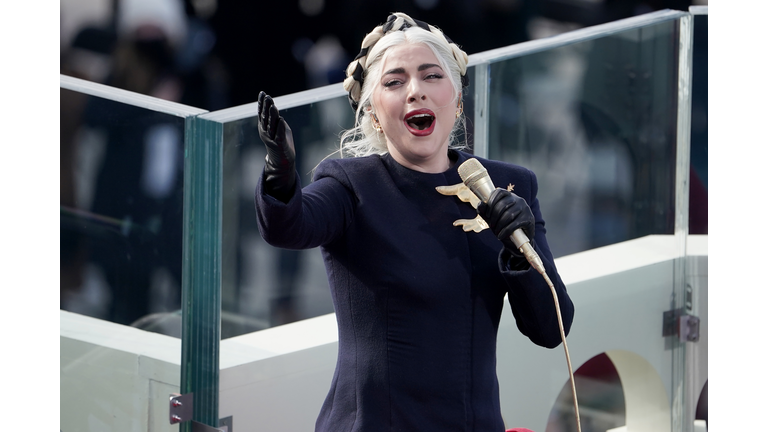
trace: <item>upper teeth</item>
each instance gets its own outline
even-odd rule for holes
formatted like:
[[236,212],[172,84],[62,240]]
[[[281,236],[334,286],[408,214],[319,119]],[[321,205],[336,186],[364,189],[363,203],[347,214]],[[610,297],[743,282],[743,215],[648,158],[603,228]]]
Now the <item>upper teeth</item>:
[[432,116],[428,114],[417,114],[410,117],[411,118],[427,117],[431,118]]

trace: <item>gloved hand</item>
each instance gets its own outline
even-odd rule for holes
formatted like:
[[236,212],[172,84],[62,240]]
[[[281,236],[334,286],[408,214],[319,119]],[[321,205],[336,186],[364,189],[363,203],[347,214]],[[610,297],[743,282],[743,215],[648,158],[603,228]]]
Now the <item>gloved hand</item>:
[[523,256],[510,237],[516,229],[521,228],[531,242],[532,247],[535,231],[535,219],[530,208],[524,199],[505,189],[497,188],[492,193],[487,203],[480,203],[477,209],[479,214],[488,224],[491,230],[504,245],[507,250],[515,257]]
[[259,135],[266,147],[267,152],[265,170],[265,189],[272,196],[283,202],[288,202],[292,196],[294,186],[296,181],[295,166],[295,149],[291,129],[279,113],[271,97],[261,91],[258,97],[258,106],[257,110]]

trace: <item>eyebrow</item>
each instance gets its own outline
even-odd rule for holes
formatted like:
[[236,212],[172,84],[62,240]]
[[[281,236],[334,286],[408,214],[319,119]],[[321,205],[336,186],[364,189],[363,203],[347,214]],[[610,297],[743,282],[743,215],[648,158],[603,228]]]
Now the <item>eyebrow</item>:
[[[421,65],[416,69],[419,71],[423,71],[433,67],[437,67],[441,69],[442,71],[442,68],[437,64],[432,64],[426,63]],[[384,75],[395,74],[403,74],[405,73],[405,69],[401,67],[397,68],[395,68],[388,71],[384,73]]]

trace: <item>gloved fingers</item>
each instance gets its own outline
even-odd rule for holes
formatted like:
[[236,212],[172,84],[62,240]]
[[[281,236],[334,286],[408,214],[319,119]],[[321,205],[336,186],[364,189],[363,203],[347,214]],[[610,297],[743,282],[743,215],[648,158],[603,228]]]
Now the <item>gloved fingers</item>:
[[278,145],[285,159],[292,162],[295,158],[295,150],[292,137],[292,132],[286,121],[281,117],[279,117],[277,122],[275,134],[275,141]]
[[511,201],[514,202],[518,197],[505,189],[497,188],[492,192],[487,204],[492,208],[498,207],[501,202],[507,202]]
[[492,220],[488,225],[495,227],[495,231],[497,232],[505,226],[515,220],[520,212],[520,207],[514,199],[510,197],[498,201],[493,210]]
[[479,202],[477,209],[479,215],[480,215],[490,224],[491,220],[493,216],[494,204],[498,199],[498,187],[491,194],[487,202]]
[[261,119],[264,105],[264,101],[267,95],[264,91],[260,91],[257,101],[257,114],[259,118],[260,119]]
[[270,124],[270,129],[276,142],[280,142],[284,140],[280,139],[285,137],[286,128],[287,124],[282,118],[278,117],[274,125]]
[[265,92],[261,91],[258,98],[257,114],[258,116],[259,125],[262,130],[266,130],[267,120],[267,114],[269,111],[268,105],[271,101],[271,99]]
[[[499,188],[494,191],[483,209],[482,215],[493,231],[499,239],[506,242],[511,234],[520,227],[530,239],[534,238],[535,219],[530,208],[524,200],[513,193]],[[479,212],[482,206],[478,206]]]
[[269,108],[269,126],[268,130],[271,138],[274,139],[277,137],[277,127],[278,123],[281,119],[279,115],[279,111],[278,110],[270,98],[270,102],[272,103]]
[[505,225],[511,216],[513,220],[517,213],[515,208],[516,202],[515,196],[513,196],[510,192],[497,188],[491,195],[490,199],[488,201],[488,207],[486,210],[488,218],[486,221],[490,227],[494,228],[494,232],[496,232],[502,227],[499,225]]
[[485,219],[485,217],[483,217],[487,214],[488,206],[487,204],[481,201],[476,208],[479,215]]
[[534,238],[535,232],[535,219],[531,211],[527,206],[520,206],[520,209],[513,219],[508,220],[506,224],[502,224],[499,233],[499,239],[504,235],[505,237],[511,235],[515,230],[519,228],[523,230],[527,237],[531,240]]
[[[516,222],[505,226],[500,230],[497,237],[501,240],[508,239],[511,237],[515,230],[525,227],[526,223],[523,221],[516,221]],[[527,236],[528,234],[524,228],[524,233],[525,231]]]
[[523,200],[522,202],[521,211],[519,218],[526,222],[521,227],[528,237],[533,242],[535,235],[535,218],[530,208],[527,203]]
[[260,133],[264,135],[263,137],[272,140],[275,138],[277,120],[279,119],[279,113],[272,98],[263,92],[261,92],[259,96],[257,113],[259,118],[259,125]]

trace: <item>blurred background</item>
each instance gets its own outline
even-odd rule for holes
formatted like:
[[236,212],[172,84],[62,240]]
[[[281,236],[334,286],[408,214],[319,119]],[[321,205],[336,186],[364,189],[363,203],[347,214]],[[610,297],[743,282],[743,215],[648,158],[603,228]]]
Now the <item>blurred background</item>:
[[178,102],[211,111],[254,102],[260,90],[279,96],[342,81],[345,67],[359,51],[362,38],[377,25],[383,23],[390,12],[400,11],[439,27],[470,54],[663,9],[687,10],[690,5],[706,5],[708,0],[384,0],[373,2],[354,0],[301,0],[279,1],[241,0],[61,0],[61,73]]

